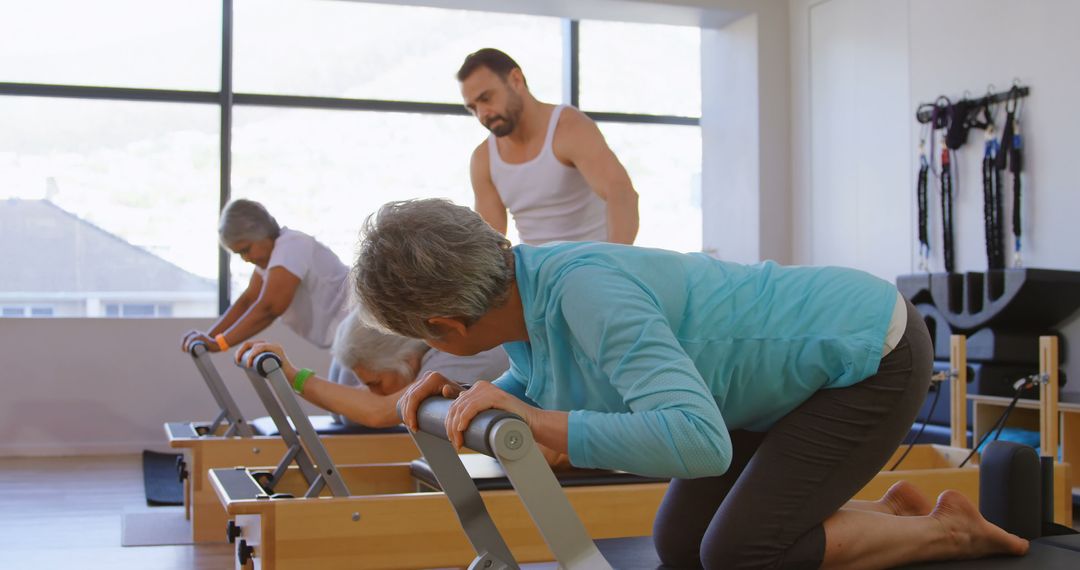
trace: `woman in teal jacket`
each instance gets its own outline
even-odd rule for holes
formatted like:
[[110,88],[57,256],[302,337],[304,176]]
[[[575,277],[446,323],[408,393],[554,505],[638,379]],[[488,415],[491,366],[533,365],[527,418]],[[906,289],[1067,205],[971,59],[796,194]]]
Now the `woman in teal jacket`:
[[438,350],[466,356],[503,344],[512,367],[493,383],[477,382],[467,390],[435,373],[414,386],[403,399],[406,423],[415,428],[415,407],[432,393],[457,398],[446,423],[455,444],[474,415],[492,407],[517,413],[530,425],[538,443],[566,455],[574,466],[613,469],[674,478],[656,519],[654,540],[666,566],[746,568],[883,568],[916,561],[1026,552],[1027,542],[988,523],[962,495],[946,491],[934,505],[911,486],[899,483],[879,502],[850,500],[880,470],[907,432],[927,391],[933,356],[928,334],[919,314],[890,284],[862,272],[837,268],[732,264],[701,255],[599,243],[563,243],[541,247],[513,246],[472,211],[439,199],[386,204],[367,224],[354,271],[357,293],[378,320],[398,334],[422,339]]

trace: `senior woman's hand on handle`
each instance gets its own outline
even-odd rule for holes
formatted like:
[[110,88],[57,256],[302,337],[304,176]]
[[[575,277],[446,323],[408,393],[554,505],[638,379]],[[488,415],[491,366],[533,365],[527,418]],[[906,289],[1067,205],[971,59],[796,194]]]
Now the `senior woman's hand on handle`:
[[211,338],[204,332],[196,330],[190,330],[182,337],[181,348],[183,352],[189,352],[193,343],[197,341],[201,341],[205,343],[209,352],[215,352],[219,351],[219,347],[215,340]]
[[429,397],[437,395],[450,399],[456,398],[466,389],[461,385],[448,379],[438,372],[428,372],[422,379],[412,384],[406,391],[399,401],[398,405],[404,424],[413,431],[419,431],[417,411],[420,404]]
[[529,426],[533,428],[532,415],[537,409],[528,405],[490,382],[480,381],[472,385],[470,389],[461,393],[450,407],[445,422],[448,437],[457,449],[462,448],[464,441],[464,433],[475,416],[488,409],[500,409],[520,416]]
[[[297,373],[297,369],[289,361],[283,348],[280,344],[273,343],[260,340],[245,341],[235,353],[234,360],[238,363],[250,368],[253,364],[256,356],[268,352],[277,355],[281,361],[281,368],[287,379],[291,382]],[[250,350],[250,353],[245,361],[241,362],[243,358]]]

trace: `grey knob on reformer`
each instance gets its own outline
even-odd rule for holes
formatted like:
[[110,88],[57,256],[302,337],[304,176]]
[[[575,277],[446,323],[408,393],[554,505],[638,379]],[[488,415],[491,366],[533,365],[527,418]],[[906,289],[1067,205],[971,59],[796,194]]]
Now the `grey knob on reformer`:
[[[492,409],[479,413],[471,422],[464,435],[465,446],[478,452],[491,456],[497,456],[497,449],[492,447],[491,436],[497,425],[506,420],[516,420],[521,426],[525,426],[524,421],[517,415],[501,410]],[[417,412],[417,418],[420,431],[447,440],[445,421],[453,400],[434,396],[428,398],[421,403]],[[504,440],[497,448],[516,449],[521,448],[527,441],[531,443],[532,438],[526,426],[522,429],[513,430],[505,429],[496,430]]]
[[[281,359],[275,354],[271,352],[265,352],[255,356],[251,368],[261,376],[265,378],[273,370],[281,368]],[[243,363],[249,359],[250,351],[243,354],[238,364],[241,367],[246,367]]]
[[205,341],[200,340],[192,342],[189,346],[189,352],[192,356],[197,357],[204,353],[209,352],[208,346]]

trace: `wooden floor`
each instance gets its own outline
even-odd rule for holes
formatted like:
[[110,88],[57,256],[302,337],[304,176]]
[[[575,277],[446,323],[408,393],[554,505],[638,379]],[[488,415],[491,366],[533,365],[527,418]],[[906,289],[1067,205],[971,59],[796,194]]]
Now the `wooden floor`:
[[[145,509],[140,455],[62,458],[0,458],[0,570],[32,570],[56,568],[87,570],[226,570],[234,567],[233,546],[227,543],[204,545],[137,547],[120,547],[122,513],[126,511]],[[554,568],[554,564],[527,565],[532,570]]]
[[124,510],[143,509],[146,505],[142,480],[141,455],[62,458],[0,458],[0,570],[30,570],[60,568],[87,570],[122,570],[131,569],[178,570],[203,569],[224,570],[233,568],[233,548],[227,543],[193,546],[121,547],[121,518]]

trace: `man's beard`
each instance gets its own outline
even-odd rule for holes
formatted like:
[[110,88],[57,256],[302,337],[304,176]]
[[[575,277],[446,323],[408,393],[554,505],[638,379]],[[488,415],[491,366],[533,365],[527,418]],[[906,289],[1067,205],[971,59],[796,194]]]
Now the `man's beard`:
[[521,98],[512,93],[507,108],[504,114],[497,115],[484,125],[489,131],[497,137],[504,137],[512,133],[516,127],[520,118],[523,108]]

